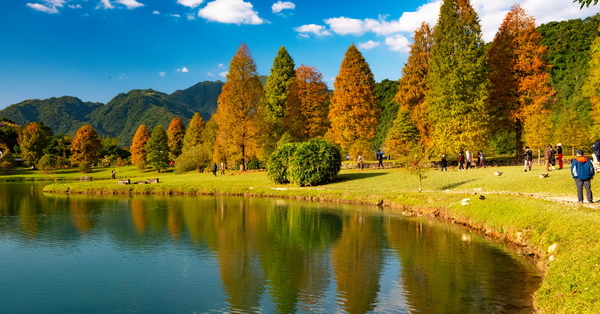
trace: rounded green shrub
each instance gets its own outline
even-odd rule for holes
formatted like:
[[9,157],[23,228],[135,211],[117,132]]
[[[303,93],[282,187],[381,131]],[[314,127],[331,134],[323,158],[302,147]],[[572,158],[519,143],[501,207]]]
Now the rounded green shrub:
[[267,175],[272,181],[276,183],[281,184],[289,183],[290,181],[288,177],[288,167],[289,161],[293,155],[299,143],[286,143],[275,151],[270,157],[267,164]]

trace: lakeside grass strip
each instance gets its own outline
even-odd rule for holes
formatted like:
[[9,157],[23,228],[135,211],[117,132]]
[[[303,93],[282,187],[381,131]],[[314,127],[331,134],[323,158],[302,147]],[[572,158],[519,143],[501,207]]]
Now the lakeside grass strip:
[[[362,171],[350,170],[342,171],[336,181],[330,184],[312,187],[273,184],[262,171],[214,177],[211,173],[190,173],[179,175],[171,173],[141,172],[134,169],[124,169],[118,174],[118,179],[128,175],[141,179],[157,176],[161,183],[142,185],[117,185],[117,180],[98,180],[104,177],[109,178],[111,169],[100,169],[90,175],[95,179],[91,182],[62,182],[46,186],[43,191],[57,193],[108,194],[179,194],[234,195],[279,197],[320,201],[384,205],[385,211],[439,216],[454,222],[464,224],[498,238],[525,245],[539,256],[539,267],[545,271],[543,282],[533,298],[539,313],[575,313],[600,312],[600,305],[596,304],[600,297],[600,205],[583,206],[575,203],[575,186],[568,169],[550,172],[548,178],[540,179],[538,174],[545,173],[540,165],[531,172],[523,172],[522,167],[507,167],[443,172],[429,170],[423,184],[424,192],[416,192],[418,185],[416,177],[402,169],[393,169]],[[67,173],[62,178],[77,179],[81,174]],[[600,187],[593,182],[593,190],[600,196]],[[460,205],[463,198],[470,198],[470,205]],[[493,174],[498,170],[504,172],[500,177]],[[478,199],[479,195],[485,195],[485,200]]]

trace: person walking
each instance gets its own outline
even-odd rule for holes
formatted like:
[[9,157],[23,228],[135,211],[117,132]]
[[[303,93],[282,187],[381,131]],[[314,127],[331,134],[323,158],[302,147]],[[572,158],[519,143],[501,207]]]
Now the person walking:
[[217,166],[215,162],[212,167],[212,172],[215,177],[217,176]]
[[364,157],[363,155],[359,155],[357,158],[358,165],[358,169],[363,170],[364,168]]
[[552,150],[551,145],[547,145],[544,152],[544,158],[547,172],[550,171],[550,164],[552,152],[551,152]]
[[220,163],[220,172],[222,176],[225,175],[225,165],[222,161],[222,163]]
[[482,151],[483,150],[479,150],[478,155],[479,165],[477,166],[481,167],[486,168],[485,159],[485,157]]
[[472,164],[471,166],[472,160],[472,156],[469,150],[466,150],[465,153],[465,157],[466,169],[467,171],[470,167],[472,170]]
[[448,172],[447,171],[447,163],[446,156],[444,155],[442,155],[441,161],[440,164],[442,173],[444,171]]
[[114,179],[116,178],[116,172],[117,171],[113,170],[111,172],[111,178]]
[[383,161],[384,153],[379,149],[378,148],[376,156],[378,161],[378,168],[384,168]]
[[523,155],[524,159],[524,172],[531,171],[532,167],[533,154],[529,147],[527,146]]
[[583,203],[583,188],[586,188],[586,193],[587,199],[589,203],[593,203],[593,197],[591,189],[591,181],[595,174],[594,168],[590,159],[584,156],[582,150],[576,150],[577,157],[572,161],[571,168],[571,172],[576,184],[578,201],[579,203]]
[[558,143],[556,147],[557,155],[557,159],[559,168],[558,168],[559,170],[563,169],[563,159],[562,144],[560,143]]
[[458,156],[458,162],[459,170],[464,170],[464,153],[462,149],[461,149]]

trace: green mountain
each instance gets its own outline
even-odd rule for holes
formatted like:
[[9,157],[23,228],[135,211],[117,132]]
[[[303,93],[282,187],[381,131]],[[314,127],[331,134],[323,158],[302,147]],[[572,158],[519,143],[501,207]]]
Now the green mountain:
[[151,130],[161,123],[166,130],[174,117],[180,117],[185,124],[190,120],[194,112],[199,112],[206,121],[215,113],[217,106],[217,100],[224,83],[220,81],[213,82],[205,81],[184,90],[179,90],[170,95],[150,89],[146,90],[134,90],[118,95],[105,105],[100,103],[83,102],[76,97],[66,96],[41,100],[28,100],[8,107],[0,111],[0,117],[4,117],[21,125],[36,121],[41,121],[53,130],[54,134],[74,134],[84,124],[91,124],[102,137],[119,137],[121,145],[129,145],[139,125],[144,124]]
[[121,144],[128,145],[130,144],[136,131],[141,124],[145,124],[150,130],[154,129],[157,125],[162,125],[166,130],[173,118],[178,117],[182,119],[186,124],[193,115],[194,111],[186,105],[167,94],[149,89],[147,90],[133,90],[127,93],[122,93],[118,95],[105,105],[98,108],[88,115],[89,122],[96,130],[100,134],[104,136],[115,137],[120,138]]
[[171,94],[173,98],[184,104],[194,112],[200,113],[204,120],[208,121],[216,111],[217,107],[217,100],[221,92],[224,83],[220,81],[213,82],[211,81],[205,81],[197,84],[184,90],[178,90]]
[[0,117],[4,117],[21,125],[24,125],[30,122],[41,121],[53,130],[54,134],[74,134],[83,125],[87,123],[86,116],[95,110],[101,107],[101,103],[82,102],[79,98],[69,96],[57,97],[44,100],[27,100],[17,104],[12,105],[0,111]]

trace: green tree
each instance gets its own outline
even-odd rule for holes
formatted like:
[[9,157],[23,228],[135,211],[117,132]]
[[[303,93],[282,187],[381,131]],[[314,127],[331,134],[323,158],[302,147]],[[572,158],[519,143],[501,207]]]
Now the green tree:
[[[414,40],[410,47],[409,56],[407,62],[402,70],[402,76],[399,81],[399,87],[395,99],[399,107],[405,111],[410,113],[410,118],[419,131],[420,138],[425,148],[431,147],[430,124],[426,102],[426,98],[429,88],[427,82],[431,52],[431,48],[433,44],[433,36],[432,31],[427,23],[422,23],[419,29],[416,30],[413,38]],[[393,122],[396,116],[390,121]]]
[[199,172],[203,172],[203,170],[209,167],[211,161],[210,157],[211,157],[210,153],[205,146],[201,144],[191,148],[187,150],[178,157],[175,161],[175,171],[178,173],[183,173],[188,172],[192,170],[196,170]]
[[426,99],[431,127],[432,143],[437,152],[456,151],[465,147],[481,147],[485,144],[488,133],[488,111],[487,104],[489,83],[487,67],[487,55],[478,18],[476,13],[468,0],[443,0],[438,21],[433,32],[434,43],[432,47],[428,80],[429,89]]
[[377,147],[382,147],[383,144],[388,131],[397,115],[399,106],[394,99],[398,91],[398,82],[386,79],[385,79],[378,83],[375,84],[375,89],[376,97],[380,107],[382,108],[381,115],[377,129],[377,134],[372,146]]
[[219,97],[217,110],[218,124],[217,142],[224,147],[229,158],[240,165],[240,170],[245,171],[247,161],[256,154],[258,129],[257,125],[258,109],[264,94],[263,88],[258,75],[254,61],[246,44],[241,44],[237,52],[232,59],[227,76],[227,80]]
[[579,8],[583,8],[584,6],[589,7],[591,5],[596,5],[598,2],[598,0],[574,0],[575,3],[575,1],[579,3],[580,3],[581,7]]
[[347,150],[356,141],[361,139],[371,141],[375,138],[377,126],[381,110],[377,102],[375,92],[375,84],[373,75],[368,64],[358,49],[352,44],[347,50],[341,65],[339,73],[334,82],[334,93],[331,99],[330,110],[328,116],[331,126],[328,132],[327,137],[340,146],[343,150]]
[[84,125],[76,133],[71,146],[71,163],[74,164],[79,165],[81,169],[87,169],[87,165],[93,164],[99,161],[100,157],[100,151],[102,147],[100,138],[97,132],[89,125]]
[[590,70],[588,78],[583,87],[583,92],[585,96],[589,98],[592,105],[592,111],[591,115],[594,124],[592,130],[594,137],[600,138],[600,35],[592,43],[593,50],[592,56],[589,62]]
[[170,159],[175,160],[182,152],[183,145],[184,141],[185,131],[185,127],[181,119],[176,117],[177,118],[173,118],[167,130],[168,142],[169,149],[170,153]]
[[168,168],[169,158],[169,152],[168,138],[167,134],[162,125],[158,125],[154,129],[150,138],[146,144],[145,149],[147,153],[147,159],[148,163],[156,169],[160,173],[164,169]]
[[281,46],[273,62],[269,77],[267,79],[264,89],[265,94],[262,109],[267,118],[281,120],[284,116],[286,103],[290,88],[295,76],[295,65],[294,61],[287,51],[285,47]]
[[404,109],[400,109],[397,116],[387,134],[385,141],[385,149],[390,156],[397,158],[401,156],[405,156],[418,141],[419,139],[419,131],[413,123],[409,112]]
[[183,138],[183,142],[182,153],[202,143],[203,141],[203,134],[205,127],[205,123],[202,117],[199,113],[194,113],[194,116],[192,118]]
[[42,156],[44,148],[48,145],[48,139],[51,134],[49,134],[48,130],[44,128],[42,123],[38,122],[31,122],[24,127],[19,135],[18,140],[21,150],[21,156],[27,166],[35,167]]

